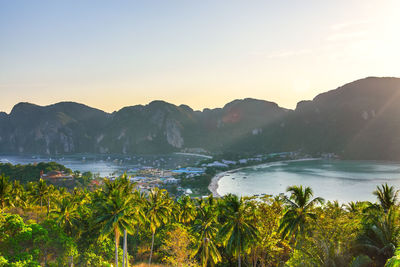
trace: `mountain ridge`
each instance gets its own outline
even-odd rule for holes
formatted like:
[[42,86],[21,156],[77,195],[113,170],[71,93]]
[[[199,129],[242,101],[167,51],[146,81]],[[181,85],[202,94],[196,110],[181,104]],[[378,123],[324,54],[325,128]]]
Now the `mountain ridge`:
[[233,100],[220,108],[196,110],[187,105],[176,105],[160,100],[156,100],[144,105],[127,106],[110,113],[79,103],[66,101],[44,106],[23,102],[16,104],[9,114],[0,112],[0,153],[34,153],[55,154],[84,152],[99,153],[163,153],[195,148],[199,148],[215,153],[227,152],[246,153],[288,151],[300,150],[312,153],[327,152],[337,153],[347,158],[388,159],[400,159],[400,140],[395,133],[400,131],[400,86],[400,79],[392,77],[386,78],[368,77],[345,84],[335,89],[319,94],[311,100],[300,101],[294,110],[281,107],[276,103],[264,100],[249,98]]

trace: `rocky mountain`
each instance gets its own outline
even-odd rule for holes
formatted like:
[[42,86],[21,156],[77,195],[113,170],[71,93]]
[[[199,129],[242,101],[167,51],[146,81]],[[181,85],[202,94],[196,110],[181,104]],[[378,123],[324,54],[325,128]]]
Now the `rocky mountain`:
[[261,131],[262,127],[282,116],[286,111],[275,104],[266,101],[250,99],[232,101],[221,109],[206,110],[202,112],[193,110],[189,107],[184,105],[178,106],[161,101],[154,101],[145,106],[139,105],[124,108],[111,114],[80,104],[69,102],[64,102],[44,107],[26,103],[19,103],[14,107],[9,115],[5,114],[0,116],[0,153],[33,153],[56,154],[85,152],[98,153],[162,153],[176,151],[186,148],[201,148],[212,151],[221,151],[240,136],[250,131]]
[[264,134],[252,138],[248,137],[234,145],[231,150],[288,151],[302,150],[311,153],[326,152],[332,152],[349,159],[367,159],[400,160],[400,78],[380,78],[370,77],[349,83],[334,90],[318,95],[311,101],[303,101],[299,102],[294,112],[290,112],[283,120],[268,129],[264,129]]
[[333,151],[348,158],[359,159],[400,159],[400,78],[375,78],[371,77],[353,82],[331,91],[319,95],[309,102],[299,102],[291,126],[302,131],[297,133],[302,136],[302,145],[312,151]]
[[0,113],[0,153],[34,153],[57,154],[86,152],[97,153],[161,153],[199,148],[212,152],[229,152],[252,153],[302,150],[310,153],[333,152],[347,158],[362,159],[400,159],[400,78],[377,78],[371,77],[350,83],[331,91],[316,96],[312,101],[300,101],[295,110],[284,109],[274,103],[262,100],[251,99],[235,100],[221,108],[196,111],[185,105],[178,106],[161,101],[154,101],[146,105],[129,106],[111,114],[78,103],[64,102],[48,106],[39,106],[27,103],[19,103],[12,110],[10,114]]
[[82,151],[93,151],[94,148],[92,139],[95,134],[106,125],[109,119],[109,114],[99,110],[80,104],[69,102],[60,103],[44,107],[28,103],[20,103],[14,106],[14,107],[9,115],[0,117],[0,151],[7,153],[44,153],[48,154],[71,153]]

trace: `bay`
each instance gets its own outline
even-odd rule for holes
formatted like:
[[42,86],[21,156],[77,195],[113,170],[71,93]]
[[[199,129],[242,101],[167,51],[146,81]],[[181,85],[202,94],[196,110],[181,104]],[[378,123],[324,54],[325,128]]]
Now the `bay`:
[[372,193],[376,188],[376,186],[386,183],[395,186],[396,189],[400,189],[400,163],[360,161],[328,160],[304,160],[302,161],[291,161],[265,164],[241,169],[235,172],[227,173],[219,180],[217,192],[221,195],[231,193],[243,196],[259,195],[264,194],[278,195],[280,193],[285,193],[288,186],[297,185],[310,186],[314,192],[314,196],[319,196],[332,201],[337,200],[342,203],[353,201],[375,201],[376,197]]

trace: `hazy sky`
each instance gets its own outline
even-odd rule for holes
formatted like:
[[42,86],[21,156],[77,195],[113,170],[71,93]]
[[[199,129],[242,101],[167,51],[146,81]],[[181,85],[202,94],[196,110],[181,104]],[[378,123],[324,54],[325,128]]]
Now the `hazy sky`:
[[256,1],[213,0],[209,1],[174,1],[170,0],[116,1],[86,0],[82,1],[0,0],[0,110],[9,112],[14,104],[23,101],[44,105],[67,100],[79,102],[109,111],[117,110],[124,106],[148,103],[156,98],[177,104],[185,103],[196,109],[222,106],[233,99],[251,97],[273,101],[284,107],[293,108],[299,100],[311,99],[318,93],[332,89],[351,81],[369,76],[400,76],[400,1],[339,0],[335,1],[308,0]]

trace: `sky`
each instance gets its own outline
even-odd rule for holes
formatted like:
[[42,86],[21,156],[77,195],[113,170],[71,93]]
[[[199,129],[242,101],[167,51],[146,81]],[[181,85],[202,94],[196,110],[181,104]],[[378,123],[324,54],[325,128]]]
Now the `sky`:
[[82,1],[0,0],[0,110],[8,113],[17,102],[29,102],[41,105],[46,105],[62,101],[75,101],[111,112],[126,106],[148,103],[153,100],[162,100],[176,104],[186,104],[195,109],[221,107],[229,101],[248,97],[269,100],[287,108],[295,108],[297,101],[311,99],[318,94],[338,87],[346,83],[369,76],[390,76],[400,77],[400,15],[400,0],[339,0],[335,1],[305,0],[260,1],[212,0],[192,1],[172,0],[120,1],[86,0]]

